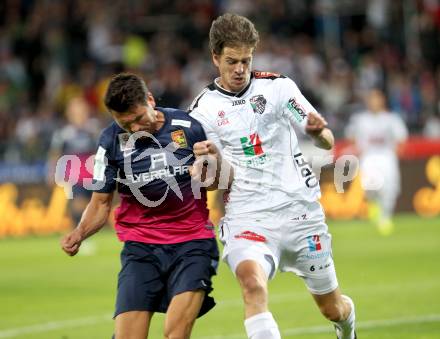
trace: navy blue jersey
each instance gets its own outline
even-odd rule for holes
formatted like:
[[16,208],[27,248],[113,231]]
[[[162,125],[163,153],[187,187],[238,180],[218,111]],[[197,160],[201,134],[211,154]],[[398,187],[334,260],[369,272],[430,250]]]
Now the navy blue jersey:
[[209,238],[214,236],[208,217],[208,211],[206,205],[206,192],[202,191],[201,199],[196,199],[193,193],[189,168],[195,160],[192,150],[194,143],[206,140],[206,136],[199,122],[192,118],[184,111],[167,108],[155,108],[164,113],[165,121],[161,129],[151,136],[139,138],[133,143],[129,134],[114,122],[104,130],[100,137],[98,150],[95,158],[94,181],[103,187],[94,191],[108,193],[117,189],[121,197],[121,203],[116,212],[116,230],[120,239],[124,241],[130,240],[151,243],[176,243],[201,238]]

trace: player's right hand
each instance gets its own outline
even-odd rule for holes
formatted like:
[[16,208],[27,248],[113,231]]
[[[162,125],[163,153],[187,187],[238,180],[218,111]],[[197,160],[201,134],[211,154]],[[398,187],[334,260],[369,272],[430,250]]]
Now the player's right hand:
[[61,247],[64,252],[70,256],[73,256],[77,254],[81,245],[82,240],[83,240],[81,235],[78,229],[76,229],[71,232],[63,237],[61,240]]
[[[190,174],[192,178],[198,181],[204,182],[208,179],[210,181],[214,180],[217,166],[217,162],[220,154],[218,149],[214,143],[209,140],[199,142],[195,143],[193,147],[193,152],[196,158],[193,164],[190,168]],[[215,163],[214,167],[210,167],[210,163],[212,164],[213,161]]]

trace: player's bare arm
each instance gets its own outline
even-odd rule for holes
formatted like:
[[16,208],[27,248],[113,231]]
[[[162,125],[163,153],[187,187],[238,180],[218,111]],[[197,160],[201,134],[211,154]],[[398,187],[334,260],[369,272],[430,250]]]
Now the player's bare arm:
[[229,162],[222,157],[221,153],[213,142],[209,140],[205,141],[194,143],[193,149],[196,159],[192,168],[191,173],[194,178],[200,177],[203,183],[207,179],[208,171],[206,160],[206,156],[212,156],[216,162],[216,169],[215,178],[212,184],[205,188],[208,190],[213,190],[218,189],[221,181],[221,176],[228,176],[227,184],[228,188],[231,186],[233,178],[233,169]]
[[334,144],[334,138],[333,134],[330,129],[326,127],[328,122],[318,113],[314,112],[309,112],[307,119],[307,124],[305,128],[307,134],[311,136],[314,140],[316,146],[323,149],[329,150],[333,148]]
[[81,242],[100,230],[105,224],[108,218],[112,205],[113,193],[100,193],[94,192],[89,203],[84,211],[79,225],[71,232],[63,237],[61,241],[61,247],[68,255],[73,256],[77,254],[81,245]]

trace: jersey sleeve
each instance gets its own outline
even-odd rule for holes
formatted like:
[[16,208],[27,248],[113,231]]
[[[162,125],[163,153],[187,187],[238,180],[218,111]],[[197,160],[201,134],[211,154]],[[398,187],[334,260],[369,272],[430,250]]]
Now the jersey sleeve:
[[403,120],[399,115],[393,113],[392,118],[393,116],[392,127],[394,139],[399,143],[404,142],[408,137],[408,131],[406,126]]
[[111,135],[107,134],[105,130],[99,138],[98,147],[95,157],[94,162],[93,176],[94,192],[103,193],[110,193],[116,189],[116,178],[118,174],[118,167],[116,166],[116,162],[114,158],[114,151],[113,149],[114,141]]
[[281,79],[275,80],[279,83],[279,87],[277,88],[279,95],[279,109],[282,113],[282,116],[288,120],[288,122],[294,126],[297,126],[305,135],[305,129],[307,122],[307,116],[309,112],[317,112],[316,110],[308,101],[302,94],[295,82],[288,78],[283,78]]

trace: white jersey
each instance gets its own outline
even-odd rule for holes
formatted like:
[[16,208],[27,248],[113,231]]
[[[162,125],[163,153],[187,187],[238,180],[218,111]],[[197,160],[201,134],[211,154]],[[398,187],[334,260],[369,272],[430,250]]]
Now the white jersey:
[[398,115],[388,112],[380,112],[376,114],[366,111],[353,116],[347,128],[346,133],[347,137],[355,141],[356,145],[360,152],[361,157],[372,155],[382,155],[391,158],[396,158],[396,149],[399,143],[404,142],[408,135],[408,132],[404,122]]
[[315,110],[305,98],[292,80],[281,75],[265,72],[253,72],[248,86],[238,93],[231,93],[220,87],[216,81],[203,90],[190,107],[190,115],[201,123],[207,135],[222,151],[223,155],[234,167],[234,179],[226,206],[226,214],[233,215],[280,208],[296,200],[314,201],[320,198],[319,183],[305,159],[299,147],[294,125],[304,132],[308,113]]
[[397,153],[397,146],[407,138],[408,132],[404,122],[398,115],[388,112],[380,112],[376,114],[366,111],[353,116],[346,130],[346,136],[354,141],[360,153],[360,161],[364,189],[371,190],[389,191],[392,196],[396,196],[400,191],[400,174]]

